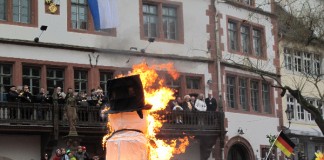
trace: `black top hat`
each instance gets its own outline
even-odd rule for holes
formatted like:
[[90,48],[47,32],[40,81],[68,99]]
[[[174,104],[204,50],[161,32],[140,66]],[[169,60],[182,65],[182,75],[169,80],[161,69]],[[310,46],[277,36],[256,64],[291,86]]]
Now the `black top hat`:
[[125,112],[140,111],[144,109],[144,110],[151,109],[152,105],[145,105],[145,101],[143,88],[141,80],[139,75],[133,75],[135,76],[130,76],[114,79],[108,80],[107,87],[108,94],[108,98],[110,103],[110,110],[107,112],[112,114],[115,113]]

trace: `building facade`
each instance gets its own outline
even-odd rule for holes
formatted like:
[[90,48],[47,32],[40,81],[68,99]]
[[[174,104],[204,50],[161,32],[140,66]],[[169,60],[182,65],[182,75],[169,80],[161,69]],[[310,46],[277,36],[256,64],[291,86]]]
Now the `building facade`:
[[[277,24],[276,17],[273,13],[273,1],[266,3],[256,0],[245,0],[243,1],[220,1],[216,2],[217,24],[216,28],[219,54],[220,60],[220,76],[219,82],[221,85],[219,89],[220,94],[223,98],[223,104],[225,115],[225,126],[226,132],[224,151],[225,159],[231,160],[242,159],[261,159],[265,158],[270,146],[267,135],[278,135],[282,124],[282,111],[280,91],[270,86],[277,84],[274,80],[266,77],[264,79],[259,75],[270,75],[278,78],[280,73],[279,66],[279,55],[277,51]],[[275,149],[271,157],[280,157],[281,153]]]
[[[166,80],[167,85],[177,90],[180,97],[189,94],[206,93],[210,90],[216,91],[215,43],[212,39],[213,23],[213,4],[208,0],[199,1],[195,0],[172,0],[168,1],[162,0],[118,0],[117,11],[118,27],[98,31],[94,29],[92,18],[86,0],[49,1],[27,0],[7,0],[0,2],[0,83],[2,87],[0,99],[5,102],[6,98],[5,86],[13,85],[18,86],[28,85],[32,93],[37,94],[42,87],[51,94],[55,86],[61,86],[66,93],[67,88],[71,88],[76,92],[84,91],[90,94],[91,90],[99,86],[106,92],[107,80],[112,78],[116,75],[125,74],[130,71],[133,65],[144,62],[150,65],[156,64],[173,63],[176,69],[180,74],[180,78],[173,80],[163,71],[159,72]],[[1,149],[0,156],[12,159],[23,159],[14,153],[22,152],[29,159],[40,159],[45,152],[63,146],[65,142],[62,137],[67,131],[64,125],[58,124],[59,128],[63,128],[55,142],[47,138],[52,136],[52,126],[40,127],[37,123],[33,131],[28,127],[10,123],[6,111],[7,103],[3,103],[0,118],[6,129],[1,134],[1,138],[11,142],[16,146],[27,148],[31,145],[28,141],[22,145],[19,139],[34,139],[31,150],[22,150],[14,147],[9,151]],[[79,131],[91,139],[82,141],[96,146],[91,150],[100,150],[100,138],[107,131],[97,128],[96,132],[97,136],[92,135],[90,129],[79,127]],[[199,140],[191,145],[190,152],[180,156],[200,158]],[[45,31],[41,26],[48,26]],[[52,148],[46,148],[50,143]],[[18,139],[12,138],[14,134]],[[38,130],[43,130],[39,134]]]
[[[281,56],[282,66],[281,72],[283,76],[281,79],[283,84],[291,87],[294,89],[299,89],[304,97],[308,100],[308,102],[317,108],[320,108],[323,115],[323,102],[319,94],[322,90],[319,92],[316,87],[322,88],[324,87],[322,77],[320,76],[323,72],[323,48],[315,44],[312,44],[306,47],[304,44],[282,40],[279,44],[279,51]],[[290,126],[289,133],[290,138],[296,143],[295,154],[295,159],[311,159],[315,157],[314,153],[318,151],[323,152],[324,137],[321,131],[315,122],[315,118],[300,105],[294,97],[288,93],[283,98],[283,110],[290,110],[291,114],[291,120],[288,120],[287,115],[284,114],[284,126]],[[313,83],[318,77],[319,83]]]

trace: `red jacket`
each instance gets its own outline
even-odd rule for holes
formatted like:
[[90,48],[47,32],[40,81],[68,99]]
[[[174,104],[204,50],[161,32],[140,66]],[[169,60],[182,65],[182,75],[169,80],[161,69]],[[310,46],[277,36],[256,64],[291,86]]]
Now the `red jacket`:
[[51,160],[60,160],[61,159],[60,156],[55,155],[53,159]]

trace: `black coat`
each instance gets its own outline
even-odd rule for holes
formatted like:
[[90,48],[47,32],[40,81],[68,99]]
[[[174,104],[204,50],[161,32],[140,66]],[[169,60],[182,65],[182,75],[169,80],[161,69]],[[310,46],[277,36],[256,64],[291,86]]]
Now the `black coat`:
[[19,94],[15,91],[12,91],[10,90],[7,95],[7,101],[10,102],[18,102],[18,98]]
[[[183,103],[182,107],[184,111],[190,111],[188,106],[188,104],[187,102],[183,102]],[[193,103],[190,102],[189,103],[191,103],[192,109],[191,111],[195,111],[196,110]]]
[[217,107],[217,103],[215,98],[210,98],[212,99],[207,98],[206,97],[205,102],[207,106],[207,111],[216,111]]

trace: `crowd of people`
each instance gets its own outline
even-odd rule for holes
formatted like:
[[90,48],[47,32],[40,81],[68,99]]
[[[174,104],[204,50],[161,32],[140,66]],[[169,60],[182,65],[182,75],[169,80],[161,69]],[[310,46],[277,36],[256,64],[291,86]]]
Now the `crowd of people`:
[[62,148],[56,149],[55,154],[55,155],[51,157],[53,158],[49,158],[47,153],[44,158],[46,160],[80,160],[99,160],[100,158],[99,156],[95,156],[89,157],[91,156],[87,153],[86,148],[85,146],[78,146],[76,151],[73,151],[69,149]]
[[[61,104],[65,104],[66,100],[66,93],[62,91],[61,87],[55,87],[56,91],[51,95],[49,95],[47,91],[43,88],[40,88],[39,93],[35,95],[32,94],[29,89],[29,86],[25,85],[22,87],[10,86],[6,87],[8,88],[7,101],[10,102],[34,103],[51,103],[53,102],[53,98],[57,98],[58,103]],[[88,96],[86,92],[85,91],[81,91],[78,93],[74,93],[74,95],[77,101],[77,104],[81,106],[100,106],[104,103],[107,102],[107,97],[103,94],[103,90],[99,87],[96,89],[92,89],[91,91],[91,95]]]
[[[209,92],[207,98],[204,98],[204,94],[198,94],[198,96],[197,97],[193,95],[192,96],[188,95],[185,95],[183,98],[179,96],[177,96],[175,100],[171,101],[170,102],[168,106],[170,110],[175,111],[182,111],[197,112],[212,111],[216,111],[217,107],[217,103],[215,98],[213,97],[212,92]],[[175,122],[181,124],[183,123],[182,116],[180,115],[178,115],[175,120]],[[203,124],[203,120],[202,119],[198,119],[198,124]]]

